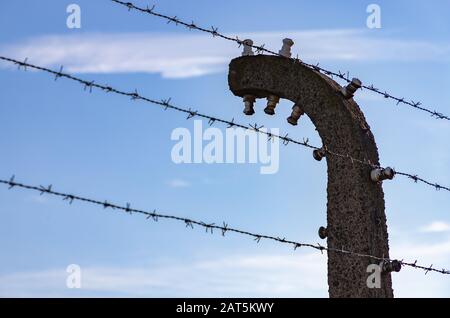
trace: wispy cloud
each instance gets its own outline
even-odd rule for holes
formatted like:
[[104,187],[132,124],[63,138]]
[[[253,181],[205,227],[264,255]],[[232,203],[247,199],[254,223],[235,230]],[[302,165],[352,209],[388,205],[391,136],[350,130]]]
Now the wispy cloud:
[[[46,66],[55,66],[64,65],[67,71],[78,73],[120,73],[131,72],[158,73],[167,78],[183,78],[203,75],[226,71],[228,62],[233,58],[240,55],[240,50],[234,42],[214,40],[208,35],[182,33],[174,34],[152,33],[112,34],[95,33],[91,34],[64,36],[60,35],[39,37],[16,43],[1,46],[0,50],[2,54],[21,59],[29,57],[32,62]],[[269,32],[239,33],[240,38],[251,38],[257,43],[264,43],[275,50],[281,46],[281,38],[290,37],[295,40],[294,53],[299,53],[299,57],[310,62],[349,61],[398,61],[439,60],[448,61],[450,56],[450,45],[446,44],[383,38],[372,35],[364,30],[340,29],[332,30],[282,31]]]
[[[399,273],[393,273],[392,276],[395,295],[399,297],[450,297],[450,290],[448,282],[448,275],[436,274],[432,274],[424,275],[424,272],[408,267],[403,267]],[[403,259],[406,261],[414,262],[416,260],[420,264],[427,266],[433,264],[433,268],[441,266],[447,269],[450,267],[450,239],[448,238],[441,241],[432,243],[420,242],[407,235],[403,239],[405,240],[395,245],[390,253],[392,259]]]
[[188,181],[181,179],[172,179],[167,182],[167,186],[168,185],[173,188],[183,188],[191,186],[191,185]]
[[[174,261],[169,263],[149,264],[138,267],[93,266],[81,266],[81,290],[70,290],[66,288],[67,273],[64,268],[40,271],[5,274],[0,276],[0,296],[37,297],[57,296],[66,297],[72,296],[89,297],[106,296],[155,297],[327,297],[327,258],[320,253],[295,254],[294,253],[280,254],[230,255],[226,257],[210,257],[194,261]],[[421,271],[406,267],[399,272],[392,274],[395,297],[446,297],[450,295],[447,279],[442,279],[442,275],[431,273],[425,276]],[[407,262],[418,259],[420,263],[428,262],[445,265],[450,261],[450,240],[431,244],[419,243],[409,240],[394,247],[391,256],[404,257]]]
[[228,296],[243,297],[267,297],[271,296],[302,297],[327,297],[326,272],[326,258],[319,253],[301,255],[255,255],[251,256],[233,255],[226,258],[219,258],[194,262],[185,262],[181,265],[168,264],[135,268],[111,267],[81,267],[81,290],[67,290],[66,285],[67,274],[64,269],[19,273],[0,276],[0,296],[29,296],[44,297],[48,295],[73,296],[87,296],[114,295],[141,297],[146,296],[195,297],[224,297]]
[[450,224],[446,222],[440,221],[435,221],[423,227],[419,230],[421,230],[421,232],[430,233],[442,232],[446,232],[450,231]]

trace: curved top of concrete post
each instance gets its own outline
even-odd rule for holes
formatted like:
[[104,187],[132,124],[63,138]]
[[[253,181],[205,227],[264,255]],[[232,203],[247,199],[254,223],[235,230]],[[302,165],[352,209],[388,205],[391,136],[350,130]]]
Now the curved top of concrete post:
[[[334,153],[347,154],[356,159],[367,160],[379,166],[379,157],[373,134],[356,102],[352,99],[345,99],[340,91],[341,86],[331,79],[291,59],[275,56],[258,55],[240,57],[232,60],[229,67],[229,87],[236,96],[252,95],[263,98],[274,95],[300,105],[316,127],[324,145]],[[334,156],[327,156],[328,173],[327,236],[328,247],[341,249],[388,258],[388,239],[384,207],[384,196],[381,185],[371,181],[370,176],[371,166],[353,163],[345,158]],[[381,287],[372,289],[367,287],[367,266],[374,262],[370,259],[352,256],[328,251],[328,274],[329,292],[331,297],[393,297],[390,273],[383,273]]]
[[[229,82],[231,91],[238,96],[253,95],[259,98],[265,98],[271,95],[276,95],[281,98],[300,104],[317,129],[323,142],[330,150],[337,152],[349,149],[345,145],[345,139],[349,139],[349,132],[353,136],[372,144],[369,154],[365,151],[355,158],[368,160],[377,165],[379,160],[374,138],[361,110],[353,99],[345,100],[340,92],[340,85],[326,76],[290,59],[274,56],[257,55],[257,56],[236,58],[230,63]],[[329,129],[334,127],[338,129]]]

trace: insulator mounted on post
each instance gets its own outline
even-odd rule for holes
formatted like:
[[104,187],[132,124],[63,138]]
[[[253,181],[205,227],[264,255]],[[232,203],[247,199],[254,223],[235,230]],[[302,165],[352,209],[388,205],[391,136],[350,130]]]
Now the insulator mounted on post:
[[372,170],[371,173],[371,177],[372,181],[376,182],[380,182],[386,180],[391,180],[394,178],[395,174],[395,173],[394,169],[393,169],[389,167],[385,168],[377,168]]
[[391,260],[393,261],[387,261],[383,262],[382,269],[382,271],[386,273],[395,272],[400,272],[402,265],[400,261],[396,260]]
[[345,87],[343,87],[341,88],[341,92],[344,97],[344,98],[349,99],[353,97],[355,92],[360,88],[362,87],[362,83],[359,79],[355,78],[353,78],[351,82]]
[[279,54],[285,57],[291,58],[291,48],[294,44],[294,42],[292,39],[286,38],[284,39],[283,40],[283,45],[281,49],[280,51],[279,49]]
[[251,95],[246,95],[243,97],[244,105],[244,110],[243,112],[244,114],[249,116],[254,114],[255,113],[254,108],[254,103],[256,99],[255,96]]
[[253,56],[254,54],[252,47],[253,45],[253,41],[251,39],[247,39],[243,41],[242,40],[243,47],[243,51],[241,55],[244,56]]
[[318,234],[321,239],[323,239],[327,238],[328,234],[327,232],[327,228],[326,228],[322,226],[321,226],[318,231]]
[[274,115],[275,113],[275,109],[280,99],[278,96],[274,95],[270,95],[267,99],[267,106],[264,110],[265,113],[269,115]]
[[292,109],[292,113],[291,113],[290,117],[287,118],[288,123],[294,126],[298,125],[298,121],[303,114],[305,113],[303,109],[299,104],[295,104]]
[[326,151],[322,148],[318,149],[315,149],[313,152],[313,156],[315,160],[320,161],[326,156]]

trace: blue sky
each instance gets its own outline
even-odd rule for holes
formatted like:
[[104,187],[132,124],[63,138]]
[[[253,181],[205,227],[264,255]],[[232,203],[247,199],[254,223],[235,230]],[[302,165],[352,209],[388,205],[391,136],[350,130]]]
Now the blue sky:
[[[17,180],[33,184],[53,184],[54,189],[121,203],[131,202],[133,206],[218,223],[225,221],[235,227],[306,242],[318,242],[317,229],[326,223],[326,165],[313,160],[310,151],[292,145],[280,148],[280,166],[277,174],[261,175],[256,164],[173,164],[170,155],[175,142],[170,139],[172,131],[180,126],[193,130],[193,121],[186,121],[185,116],[150,105],[95,91],[90,95],[76,84],[35,72],[24,72],[0,63],[0,176],[5,179],[16,173]],[[80,203],[70,206],[56,199],[21,190],[9,191],[0,188],[0,251],[0,296],[7,296],[220,296],[327,297],[326,256],[309,250],[294,251],[277,243],[261,242],[258,246],[250,239],[230,234],[226,238],[205,233],[202,229],[186,230],[182,224],[165,221],[155,224],[139,217],[113,213]],[[228,90],[227,62],[242,52],[237,46],[123,8],[108,1],[18,1],[0,4],[0,38],[0,52],[4,55],[55,68],[63,64],[65,69],[82,77],[128,90],[138,89],[140,94],[157,99],[171,97],[174,104],[185,105],[209,114],[246,123],[255,121],[297,138],[309,137],[313,144],[321,143],[309,119],[292,128],[285,121],[292,104],[282,101],[274,118],[265,116],[259,103],[254,119],[242,115],[242,102]],[[240,1],[161,1],[156,4],[159,11],[207,26],[214,25],[223,33],[248,37],[277,51],[284,36],[296,41],[292,52],[307,62],[318,63],[333,70],[348,70],[364,82],[423,103],[446,114],[450,113],[449,68],[450,54],[449,1],[347,1],[343,4],[336,1]],[[443,184],[450,184],[449,124],[365,92],[359,92],[356,98],[375,136],[383,165],[418,174]],[[450,240],[449,195],[399,177],[384,185],[390,242],[391,256],[450,268]],[[395,294],[400,297],[419,296],[450,297],[447,277],[406,268],[393,276]],[[66,289],[66,266],[77,263],[82,269],[82,289]],[[372,2],[381,6],[382,29],[366,28],[366,8]],[[81,6],[82,29],[68,29],[66,7],[74,2]]]

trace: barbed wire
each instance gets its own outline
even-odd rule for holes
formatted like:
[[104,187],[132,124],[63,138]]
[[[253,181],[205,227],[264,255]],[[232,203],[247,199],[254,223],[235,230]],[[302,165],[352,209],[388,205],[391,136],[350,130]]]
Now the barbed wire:
[[[382,167],[373,163],[369,160],[355,158],[347,154],[342,154],[332,151],[325,145],[322,147],[311,145],[308,138],[303,138],[302,141],[291,138],[287,135],[281,135],[275,134],[256,123],[247,125],[235,122],[234,118],[231,120],[227,120],[195,111],[190,108],[185,108],[171,104],[171,98],[161,100],[157,100],[145,97],[139,94],[136,88],[133,92],[122,91],[111,86],[95,83],[95,81],[88,81],[63,72],[63,66],[57,71],[28,63],[28,57],[23,61],[16,60],[8,57],[0,56],[0,59],[18,65],[19,69],[23,68],[25,71],[29,68],[49,73],[55,76],[55,81],[59,78],[66,78],[84,85],[84,91],[89,90],[90,93],[94,87],[108,93],[114,93],[120,95],[129,97],[133,100],[140,100],[163,107],[165,110],[170,109],[187,114],[187,120],[196,117],[207,119],[210,126],[216,122],[225,124],[229,127],[234,127],[252,131],[266,136],[270,140],[274,138],[278,138],[282,141],[283,145],[294,144],[307,148],[315,150],[320,150],[328,155],[338,157],[349,161],[353,164],[356,163],[368,166],[372,169],[383,169]],[[424,184],[432,187],[438,190],[444,190],[450,192],[450,187],[428,181],[422,178],[417,175],[399,171],[395,171],[395,174],[407,177],[416,183],[420,182]]]
[[411,174],[402,172],[399,172],[395,171],[395,174],[398,175],[404,176],[410,179],[416,183],[419,182],[421,182],[429,186],[434,187],[437,191],[441,190],[450,191],[450,188],[447,186],[443,186],[436,183],[433,183],[426,180],[416,175]]
[[[214,37],[221,38],[230,41],[236,42],[240,46],[244,45],[244,40],[240,40],[237,36],[233,37],[220,33],[217,27],[211,26],[211,28],[207,28],[198,26],[192,21],[191,23],[181,20],[176,16],[173,17],[159,13],[155,11],[155,4],[151,7],[141,7],[137,6],[131,2],[127,2],[118,0],[111,0],[111,1],[121,5],[127,7],[129,11],[133,9],[137,11],[161,18],[167,20],[167,24],[173,22],[176,26],[181,25],[191,30],[193,29],[211,34]],[[387,99],[391,99],[395,101],[397,105],[402,104],[406,105],[429,114],[436,119],[441,119],[450,121],[450,117],[435,110],[432,110],[423,106],[421,102],[417,102],[413,100],[408,100],[405,98],[400,98],[393,95],[384,90],[378,89],[372,84],[370,85],[362,85],[361,87],[382,96]],[[336,77],[349,83],[351,82],[350,76],[349,72],[336,72],[325,69],[318,64],[311,64],[300,60],[298,56],[294,58],[286,57],[279,53],[266,48],[264,44],[259,45],[249,44],[245,44],[255,49],[257,54],[266,53],[294,60],[294,61],[333,78]]]
[[322,253],[325,251],[344,254],[359,257],[366,258],[387,263],[397,262],[404,266],[424,270],[426,275],[429,272],[434,272],[442,274],[449,275],[450,271],[444,268],[440,269],[435,267],[418,265],[417,260],[414,262],[406,262],[403,260],[392,260],[388,258],[375,256],[367,254],[350,251],[343,248],[339,249],[335,248],[326,247],[319,244],[303,243],[269,235],[255,233],[231,227],[227,223],[223,222],[221,226],[214,223],[209,223],[178,216],[159,213],[155,208],[152,212],[144,210],[132,208],[130,202],[125,205],[120,205],[112,203],[107,200],[103,201],[72,194],[56,191],[54,190],[52,185],[46,186],[37,186],[29,185],[14,181],[16,180],[14,175],[8,180],[0,179],[0,184],[4,184],[10,189],[17,187],[38,192],[42,195],[47,194],[59,197],[71,204],[75,201],[78,201],[103,207],[105,209],[117,210],[129,214],[139,214],[144,215],[147,219],[151,219],[156,222],[160,219],[167,219],[177,221],[184,223],[186,228],[194,229],[194,225],[204,228],[207,233],[214,234],[214,230],[219,230],[223,237],[228,232],[229,232],[251,237],[258,243],[263,239],[280,243],[290,245],[296,250],[303,247],[318,250]]

